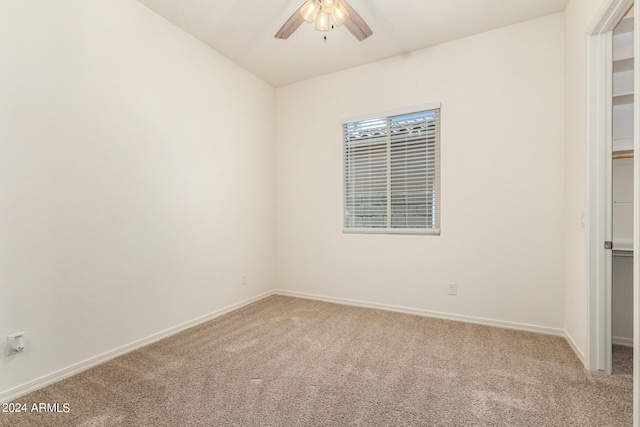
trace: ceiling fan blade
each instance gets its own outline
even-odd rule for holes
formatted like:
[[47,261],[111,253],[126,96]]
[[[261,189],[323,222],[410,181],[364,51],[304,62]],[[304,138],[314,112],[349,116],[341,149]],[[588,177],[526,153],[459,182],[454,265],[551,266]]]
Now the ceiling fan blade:
[[349,12],[349,16],[344,23],[345,27],[360,41],[364,40],[373,34],[373,32],[360,15],[344,0],[340,0],[340,2],[345,8]]
[[286,39],[290,37],[293,32],[295,32],[304,21],[304,19],[300,11],[302,9],[302,5],[284,24],[273,37],[281,39]]

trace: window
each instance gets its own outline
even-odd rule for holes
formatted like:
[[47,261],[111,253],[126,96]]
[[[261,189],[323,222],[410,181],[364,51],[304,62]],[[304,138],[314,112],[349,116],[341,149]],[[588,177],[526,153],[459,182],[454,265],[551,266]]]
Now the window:
[[436,104],[404,111],[350,120],[343,122],[344,154],[344,232],[439,234],[440,201],[439,196],[439,150],[440,128],[439,123],[440,105]]

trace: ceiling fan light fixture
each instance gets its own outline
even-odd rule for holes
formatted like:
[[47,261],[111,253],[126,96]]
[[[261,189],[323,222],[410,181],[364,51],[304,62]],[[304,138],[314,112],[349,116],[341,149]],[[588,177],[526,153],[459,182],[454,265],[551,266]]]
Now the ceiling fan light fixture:
[[322,10],[318,12],[316,20],[315,29],[317,31],[328,32],[329,30],[329,17],[328,13],[323,10]]
[[321,7],[320,3],[316,0],[308,0],[303,6],[300,10],[301,15],[305,21],[310,23],[314,21]]
[[348,4],[348,0],[305,0],[302,6],[295,11],[291,16],[276,33],[274,37],[278,39],[288,39],[306,20],[309,24],[315,21],[315,31],[327,32],[337,26],[344,25],[349,32],[361,42],[373,34],[373,32],[356,10]]
[[343,6],[340,2],[337,2],[337,6],[333,12],[332,11],[332,16],[334,23],[338,26],[342,25],[346,20],[349,16],[349,13]]
[[322,10],[329,14],[333,13],[336,8],[338,4],[338,0],[321,0],[322,4]]

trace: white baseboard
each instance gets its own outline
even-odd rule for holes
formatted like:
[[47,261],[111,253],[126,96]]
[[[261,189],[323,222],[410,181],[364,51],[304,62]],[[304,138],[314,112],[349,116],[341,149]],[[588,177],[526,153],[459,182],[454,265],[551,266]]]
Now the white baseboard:
[[477,317],[447,313],[378,303],[367,302],[343,298],[326,296],[283,290],[275,290],[274,293],[279,295],[310,299],[353,306],[378,309],[403,313],[463,322],[479,324],[489,326],[533,332],[565,337],[566,333],[563,329],[546,327],[520,323]]
[[564,336],[569,345],[575,354],[582,363],[586,370],[587,369],[588,369],[585,356],[576,344],[572,337],[571,336],[568,332],[564,331]]
[[0,393],[0,403],[8,402],[36,390],[86,370],[119,356],[150,344],[178,333],[187,329],[216,318],[274,294],[273,290],[265,293],[264,293],[197,318],[190,321],[165,330],[96,356],[33,380],[21,385]]
[[[455,314],[377,303],[282,290],[274,290],[256,296],[171,328],[80,362],[0,393],[0,403],[7,402],[98,365],[114,358],[168,337],[187,329],[208,321],[275,294],[335,303],[366,308],[370,308],[443,319],[539,333],[564,337],[580,360],[585,364],[585,357],[579,350],[572,338],[563,329],[546,327],[528,324]],[[633,340],[628,340],[632,344]]]
[[629,347],[634,347],[634,342],[633,338],[618,337],[614,336],[612,338],[612,344],[617,345],[619,345]]

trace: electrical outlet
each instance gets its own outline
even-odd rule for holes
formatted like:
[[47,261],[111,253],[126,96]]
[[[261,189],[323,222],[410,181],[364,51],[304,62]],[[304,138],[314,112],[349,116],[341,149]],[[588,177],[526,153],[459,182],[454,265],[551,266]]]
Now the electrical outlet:
[[247,284],[247,276],[246,274],[242,274],[241,276],[241,280],[240,282],[242,286],[248,285]]
[[24,332],[19,333],[7,336],[7,355],[12,355],[23,352],[25,348],[23,338]]
[[457,284],[454,282],[449,282],[448,285],[448,295],[455,296],[457,295]]

